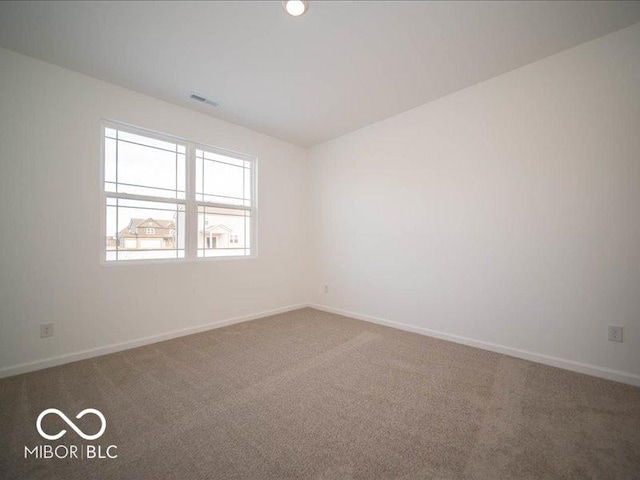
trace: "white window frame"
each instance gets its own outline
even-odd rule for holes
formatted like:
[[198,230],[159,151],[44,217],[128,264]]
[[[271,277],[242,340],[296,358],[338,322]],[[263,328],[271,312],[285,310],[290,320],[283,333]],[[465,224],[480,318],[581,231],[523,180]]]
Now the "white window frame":
[[[258,257],[258,220],[258,190],[257,179],[258,161],[257,157],[163,133],[112,120],[102,119],[100,126],[100,217],[100,253],[100,264],[111,266],[134,265],[144,265],[158,263],[179,263],[191,261],[205,262],[232,261],[239,260],[254,259]],[[181,203],[185,205],[185,258],[167,258],[123,260],[106,260],[107,249],[106,214],[107,197],[113,196],[113,192],[106,192],[105,187],[105,134],[107,128],[126,131],[130,133],[149,137],[157,140],[183,144],[186,148],[186,171],[185,200],[179,200],[168,198],[157,198],[160,202]],[[204,150],[236,159],[250,162],[251,166],[251,207],[210,202],[196,201],[195,185],[196,171],[195,165],[196,149]],[[240,255],[201,257],[197,257],[197,221],[198,209],[200,205],[221,208],[237,209],[250,211],[251,216],[250,223],[249,255]],[[136,200],[155,201],[154,196],[124,194],[120,193],[120,198],[128,198]]]

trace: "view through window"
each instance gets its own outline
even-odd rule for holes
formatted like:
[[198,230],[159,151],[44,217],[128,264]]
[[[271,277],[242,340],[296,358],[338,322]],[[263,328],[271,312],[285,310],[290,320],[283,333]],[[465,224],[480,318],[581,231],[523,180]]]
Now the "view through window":
[[202,149],[196,149],[196,185],[195,189],[198,206],[198,257],[238,255],[246,255],[250,253],[251,212],[251,161],[235,159]]
[[103,145],[104,199],[106,209],[105,260],[111,261],[200,257],[247,256],[252,254],[252,223],[255,219],[255,207],[253,197],[255,160],[247,156],[172,138],[166,135],[144,132],[133,128],[109,124],[104,127]]

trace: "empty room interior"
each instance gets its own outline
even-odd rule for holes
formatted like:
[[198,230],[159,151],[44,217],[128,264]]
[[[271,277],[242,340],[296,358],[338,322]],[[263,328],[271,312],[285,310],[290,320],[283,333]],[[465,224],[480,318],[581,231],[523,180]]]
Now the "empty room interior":
[[278,1],[0,2],[0,479],[508,480],[513,479],[640,479],[640,1]]

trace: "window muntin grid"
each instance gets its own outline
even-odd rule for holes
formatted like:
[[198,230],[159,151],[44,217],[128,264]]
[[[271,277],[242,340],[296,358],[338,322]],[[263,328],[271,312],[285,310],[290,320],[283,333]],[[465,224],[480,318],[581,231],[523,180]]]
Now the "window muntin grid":
[[[103,129],[103,161],[104,191],[106,242],[102,258],[107,261],[251,256],[255,255],[254,223],[256,218],[254,195],[255,158],[174,138],[166,135],[148,132],[132,127],[108,124]],[[204,228],[205,220],[219,222],[212,228]],[[131,234],[132,229],[154,238]],[[132,236],[137,238],[137,243],[133,243]]]

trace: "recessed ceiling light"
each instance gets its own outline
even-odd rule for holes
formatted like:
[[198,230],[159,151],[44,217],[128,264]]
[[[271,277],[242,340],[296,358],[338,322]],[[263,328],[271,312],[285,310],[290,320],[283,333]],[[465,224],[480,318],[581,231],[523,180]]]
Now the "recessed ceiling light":
[[284,8],[286,12],[292,16],[297,17],[303,15],[307,11],[308,7],[308,2],[304,0],[285,0],[282,2]]

